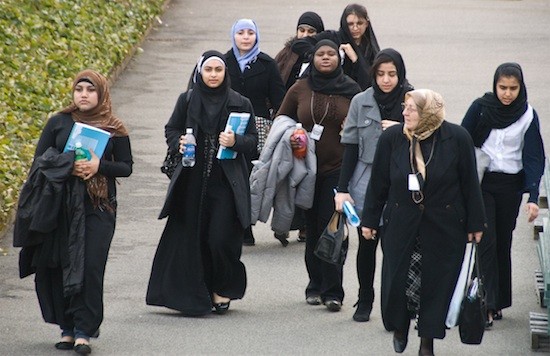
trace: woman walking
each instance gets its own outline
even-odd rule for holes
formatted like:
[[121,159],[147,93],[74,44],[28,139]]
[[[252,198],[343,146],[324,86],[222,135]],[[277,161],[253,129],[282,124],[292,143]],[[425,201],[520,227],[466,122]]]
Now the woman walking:
[[[344,202],[348,201],[355,205],[357,213],[361,216],[367,186],[371,176],[373,159],[377,144],[382,131],[392,126],[403,122],[402,107],[405,93],[413,89],[406,78],[406,72],[404,63],[400,53],[393,49],[389,48],[381,51],[376,55],[371,72],[373,77],[373,86],[352,99],[349,112],[347,116],[341,141],[345,146],[342,166],[335,199],[336,210],[342,211]],[[374,290],[373,286],[376,262],[376,250],[378,239],[368,240],[361,238],[361,229],[358,227],[359,244],[357,255],[357,274],[359,282],[359,296],[356,304],[357,308],[352,319],[359,322],[364,322],[370,319],[374,298]]]
[[[164,205],[159,218],[168,217],[153,263],[146,299],[147,304],[167,307],[191,316],[209,314],[212,310],[221,315],[229,309],[230,301],[244,297],[246,286],[246,273],[244,264],[240,261],[244,229],[250,225],[251,214],[247,164],[244,155],[254,149],[257,143],[257,136],[254,123],[254,111],[249,100],[231,89],[224,55],[216,51],[207,51],[199,58],[194,77],[195,84],[189,99],[187,93],[181,94],[171,117],[165,127],[167,145],[173,150],[183,152],[186,142],[184,135],[187,128],[192,128],[196,138],[196,163],[191,167],[178,166],[171,179]],[[224,131],[230,112],[249,113],[249,120],[243,135]],[[217,160],[216,154],[221,145],[237,152],[236,159]]]
[[362,221],[362,234],[367,239],[376,239],[381,219],[383,224],[380,236],[383,253],[381,296],[382,316],[386,330],[394,332],[393,345],[395,352],[402,353],[406,348],[411,317],[418,315],[418,334],[421,339],[419,355],[433,355],[433,338],[441,339],[445,337],[445,321],[450,302],[460,270],[466,243],[474,239],[480,242],[485,221],[482,198],[477,176],[474,149],[471,139],[466,131],[459,126],[445,121],[445,110],[442,98],[438,93],[424,89],[406,92],[403,114],[404,124],[391,126],[380,136],[372,167],[372,174],[365,198]]
[[470,133],[476,146],[489,160],[481,182],[481,187],[488,219],[488,228],[485,233],[483,241],[480,246],[482,272],[487,293],[487,306],[488,310],[487,327],[493,326],[493,319],[502,319],[502,309],[512,306],[512,281],[510,252],[512,243],[512,234],[515,228],[523,193],[529,194],[525,209],[530,223],[538,217],[538,209],[539,183],[544,170],[545,160],[544,148],[540,132],[540,126],[537,113],[528,103],[526,88],[521,67],[516,63],[503,63],[496,70],[493,83],[493,91],[474,101],[464,117],[462,124]]
[[[306,226],[307,230],[305,260],[309,278],[309,282],[305,292],[307,304],[314,305],[324,303],[330,311],[340,311],[344,295],[342,284],[342,266],[333,265],[321,260],[314,255],[314,248],[322,232],[328,223],[334,210],[333,190],[338,181],[344,148],[340,141],[340,133],[343,122],[348,112],[351,98],[360,91],[360,87],[352,79],[345,75],[339,63],[338,46],[330,40],[323,40],[316,43],[307,78],[298,80],[288,91],[278,114],[289,116],[302,124],[309,133],[310,140],[315,140],[315,151],[317,158],[317,172],[313,205],[306,213]],[[291,137],[291,144],[297,146],[297,142]]]
[[[61,340],[54,345],[58,350],[73,350],[80,354],[91,354],[90,337],[99,335],[99,328],[103,320],[103,283],[106,263],[115,228],[117,204],[115,178],[128,177],[132,172],[133,163],[128,133],[123,123],[112,113],[110,96],[106,78],[98,72],[88,69],[77,74],[72,84],[73,102],[48,120],[37,144],[32,168],[21,194],[15,226],[14,246],[22,247],[20,265],[22,277],[35,273],[35,286],[43,317],[46,322],[59,325],[61,329]],[[76,160],[74,151],[62,153],[75,123],[81,123],[105,130],[111,134],[103,155],[99,157],[90,149],[90,160]],[[52,188],[55,195],[37,193],[43,190],[49,193]]]

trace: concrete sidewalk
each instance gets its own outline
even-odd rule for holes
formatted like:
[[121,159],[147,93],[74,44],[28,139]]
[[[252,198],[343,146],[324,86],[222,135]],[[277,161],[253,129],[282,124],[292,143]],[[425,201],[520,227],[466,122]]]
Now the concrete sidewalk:
[[[110,255],[105,282],[105,318],[99,339],[92,341],[93,355],[299,354],[393,355],[391,336],[382,326],[379,304],[379,268],[376,280],[376,300],[370,323],[358,323],[351,320],[358,288],[355,267],[357,239],[353,232],[344,279],[346,298],[341,313],[331,313],[324,308],[305,305],[304,294],[307,278],[303,258],[304,245],[296,241],[294,231],[288,248],[282,248],[264,223],[254,228],[258,245],[244,248],[243,259],[248,271],[248,289],[244,300],[233,302],[227,315],[187,318],[167,309],[145,306],[145,294],[153,256],[165,222],[157,220],[169,180],[160,173],[159,167],[165,154],[164,127],[180,92],[184,90],[195,61],[204,50],[215,49],[225,52],[231,45],[229,34],[232,23],[242,17],[254,18],[259,26],[261,49],[273,57],[293,33],[299,14],[310,9],[322,15],[327,29],[338,29],[340,14],[348,1],[316,0],[307,5],[291,0],[270,1],[260,0],[249,3],[222,1],[172,0],[159,24],[142,44],[143,52],[134,58],[112,88],[113,108],[130,128],[135,163],[133,176],[120,180],[118,224]],[[406,63],[408,80],[417,88],[429,88],[440,92],[446,101],[448,121],[459,123],[472,100],[491,89],[494,70],[503,61],[517,61],[523,66],[530,103],[538,110],[545,142],[550,146],[550,125],[546,124],[550,112],[548,84],[550,80],[550,2],[545,0],[507,1],[449,0],[389,1],[378,0],[365,3],[381,47],[392,47],[401,52]],[[437,355],[526,355],[531,354],[528,312],[541,311],[534,290],[534,270],[539,268],[531,226],[521,213],[513,242],[514,284],[514,304],[485,336],[481,347],[462,345],[456,329],[451,330],[443,341],[434,342]],[[18,249],[8,248],[12,238],[9,234],[1,243],[8,253],[0,258],[0,355],[45,355],[68,354],[54,349],[59,329],[42,321],[32,278],[18,279]],[[412,327],[405,355],[417,355],[419,341]]]

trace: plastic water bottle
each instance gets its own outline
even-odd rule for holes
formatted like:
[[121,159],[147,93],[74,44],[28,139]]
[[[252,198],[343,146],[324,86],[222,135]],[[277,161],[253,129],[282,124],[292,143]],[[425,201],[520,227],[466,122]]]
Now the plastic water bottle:
[[80,142],[76,142],[75,145],[75,161],[84,160],[88,160],[88,155],[87,157],[86,150],[82,147],[82,143]]
[[195,156],[196,140],[193,134],[193,129],[187,127],[185,137],[186,143],[184,146],[184,151],[182,155],[182,165],[185,167],[193,167],[195,164]]
[[303,128],[301,123],[296,123],[296,127],[294,132],[293,135],[294,138],[297,142],[299,146],[297,148],[293,148],[293,153],[296,158],[303,158],[306,156],[307,152],[307,136],[306,132]]

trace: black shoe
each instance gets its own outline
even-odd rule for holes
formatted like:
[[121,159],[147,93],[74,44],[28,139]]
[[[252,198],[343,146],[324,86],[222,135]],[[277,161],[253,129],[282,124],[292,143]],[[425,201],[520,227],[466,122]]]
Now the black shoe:
[[[397,353],[403,353],[406,348],[408,340],[408,332],[404,332],[394,331],[393,342],[394,351]],[[395,335],[399,333],[400,334],[402,333],[403,335]]]
[[493,315],[493,320],[501,320],[503,317],[502,310],[500,310],[496,311]]
[[71,342],[67,341],[62,341],[55,344],[55,348],[59,350],[72,350],[74,346],[74,341]]
[[230,304],[230,300],[229,302],[221,303],[217,303],[213,304],[214,310],[215,313],[221,315],[225,314],[229,309]]
[[279,240],[283,247],[286,247],[289,243],[289,241],[287,240],[289,236],[288,231],[287,233],[281,234],[274,233],[274,237],[278,240]]
[[324,303],[328,310],[332,311],[333,312],[337,312],[341,310],[342,303],[338,300],[334,299],[332,299],[324,302]]
[[357,322],[366,322],[370,320],[370,316],[372,309],[372,305],[365,303],[361,303],[359,302],[356,304],[357,308],[353,316],[353,320]]
[[90,354],[92,351],[90,345],[86,344],[78,344],[74,346],[74,351],[79,354],[83,355]]
[[306,242],[306,230],[299,230],[299,233],[297,238],[298,242]]
[[321,297],[319,296],[310,296],[306,298],[306,300],[307,304],[312,305],[321,305],[322,303]]

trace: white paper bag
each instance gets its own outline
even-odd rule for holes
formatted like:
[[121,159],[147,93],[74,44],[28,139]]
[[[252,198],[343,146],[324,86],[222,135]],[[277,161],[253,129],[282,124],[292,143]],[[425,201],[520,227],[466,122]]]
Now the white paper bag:
[[467,243],[466,246],[462,265],[460,274],[456,284],[454,292],[451,301],[446,319],[446,326],[451,328],[457,325],[462,301],[465,293],[465,287],[467,283],[471,278],[475,261],[472,257],[475,252],[475,243]]

